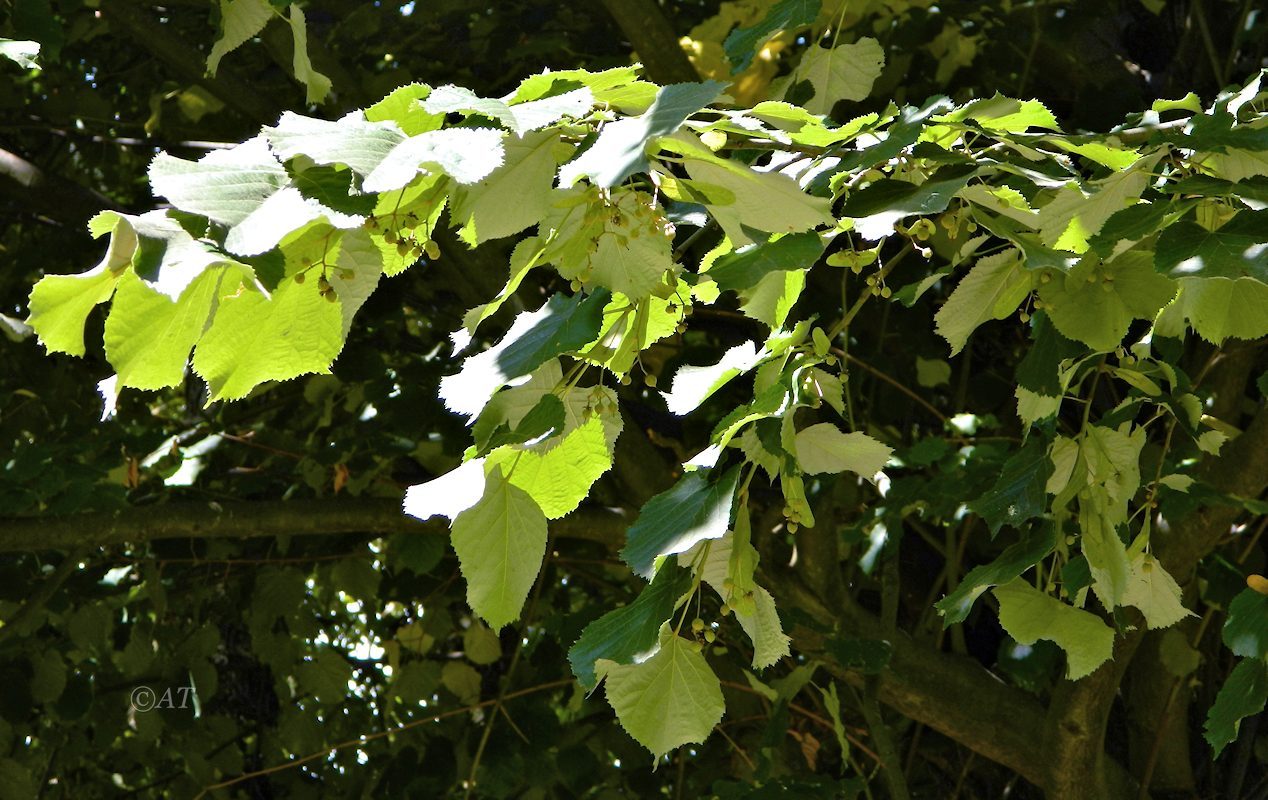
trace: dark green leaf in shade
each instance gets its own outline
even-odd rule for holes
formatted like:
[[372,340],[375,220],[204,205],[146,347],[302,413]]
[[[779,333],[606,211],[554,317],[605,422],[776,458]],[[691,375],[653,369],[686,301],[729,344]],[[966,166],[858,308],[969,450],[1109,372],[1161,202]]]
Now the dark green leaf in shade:
[[1069,561],[1063,566],[1061,571],[1062,587],[1067,596],[1072,597],[1084,589],[1092,585],[1091,567],[1086,557],[1080,554]]
[[1042,515],[1047,505],[1046,483],[1054,469],[1047,453],[1046,443],[1037,437],[1031,439],[1004,464],[994,488],[969,504],[969,509],[983,518],[988,523],[993,537],[1005,524],[1018,527],[1027,520]]
[[316,200],[324,206],[344,214],[363,216],[372,215],[378,198],[374,194],[353,193],[354,174],[351,170],[330,166],[315,166],[301,172],[291,173],[291,180],[304,196]]
[[1214,757],[1218,757],[1225,746],[1236,739],[1241,721],[1245,718],[1260,713],[1268,702],[1268,663],[1260,659],[1247,658],[1240,661],[1221,688],[1207,716],[1204,736],[1213,749]]
[[1139,203],[1120,210],[1111,215],[1099,231],[1089,239],[1089,245],[1094,251],[1103,256],[1109,256],[1121,240],[1137,241],[1155,233],[1162,227],[1169,215],[1177,210],[1172,204],[1161,201],[1151,203]]
[[724,50],[732,65],[732,72],[737,73],[747,69],[751,63],[757,50],[774,35],[782,31],[793,30],[814,22],[820,10],[820,0],[783,0],[773,6],[761,21],[752,26],[733,30],[725,39]]
[[850,195],[842,210],[842,216],[862,218],[886,212],[901,212],[905,214],[920,214],[937,213],[946,209],[956,192],[964,187],[977,170],[975,165],[956,165],[941,169],[919,184],[889,179],[880,180]]
[[561,399],[553,393],[546,393],[520,421],[513,430],[505,422],[491,433],[487,443],[481,450],[487,452],[500,446],[522,444],[546,435],[563,431],[565,423],[565,408]]
[[1268,229],[1268,210],[1257,211],[1243,210],[1216,231],[1210,231],[1191,220],[1184,220],[1168,227],[1158,238],[1155,256],[1155,268],[1158,272],[1178,278],[1191,277],[1222,277],[1235,279],[1247,276],[1268,282],[1268,245],[1265,241],[1265,233]]
[[560,170],[560,183],[565,188],[572,185],[578,177],[587,177],[594,185],[609,188],[616,186],[633,174],[647,170],[649,166],[645,153],[646,144],[653,138],[673,134],[689,116],[715,100],[725,88],[725,84],[714,81],[676,84],[660,88],[651,107],[641,116],[619,120],[606,125],[591,147]]
[[972,211],[973,219],[982,227],[994,235],[1012,242],[1022,251],[1024,267],[1031,270],[1050,269],[1068,272],[1078,259],[1070,254],[1045,246],[1040,240],[1037,234],[1020,230],[1014,222],[1003,216],[994,216],[975,206]]
[[1033,317],[1031,334],[1032,344],[1017,369],[1017,380],[1022,387],[1032,392],[1051,397],[1059,396],[1062,392],[1058,366],[1062,360],[1072,358],[1085,350],[1082,346],[1059,333],[1043,311],[1037,311]]
[[931,115],[952,108],[952,102],[945,97],[935,97],[922,107],[907,106],[900,111],[898,119],[888,128],[886,139],[856,152],[846,154],[831,172],[835,175],[856,170],[861,167],[887,163],[916,142],[924,128],[924,123]]
[[1240,200],[1256,210],[1261,210],[1268,202],[1268,176],[1256,176],[1235,182],[1206,175],[1194,175],[1182,179],[1168,186],[1168,192],[1179,195],[1198,195],[1210,197],[1232,197]]
[[724,535],[730,524],[732,505],[739,474],[739,466],[729,469],[716,483],[710,483],[702,471],[685,474],[674,486],[650,499],[643,507],[637,520],[627,531],[627,545],[619,554],[634,572],[648,579],[653,576],[656,557],[686,551],[700,541],[718,538]]
[[529,374],[539,366],[555,356],[579,349],[592,342],[598,334],[603,320],[603,309],[610,297],[606,290],[600,290],[586,297],[555,294],[539,310],[519,315],[504,338],[495,346],[464,361],[461,371],[441,380],[439,395],[451,410],[470,416],[477,414],[500,387],[515,379]]
[[750,246],[719,258],[707,272],[722,290],[750,288],[769,272],[808,268],[816,262],[823,252],[824,244],[816,233],[808,232],[785,236],[769,243]]
[[1228,616],[1223,629],[1223,642],[1236,655],[1251,658],[1264,659],[1268,654],[1268,597],[1248,587],[1234,598],[1228,608]]
[[1182,147],[1208,151],[1225,152],[1230,148],[1257,151],[1268,150],[1268,129],[1235,124],[1235,117],[1225,110],[1219,110],[1209,114],[1196,114],[1191,118],[1189,130],[1185,132],[1174,132],[1162,138],[1175,142]]
[[1050,553],[1055,542],[1053,525],[1040,525],[1032,528],[1023,534],[1021,539],[1008,547],[990,563],[974,567],[962,579],[955,590],[934,604],[944,618],[944,627],[965,621],[976,599],[993,586],[1003,584],[1019,576]]
[[609,612],[586,626],[580,637],[569,650],[568,657],[574,673],[582,685],[588,689],[596,685],[595,664],[596,659],[606,659],[621,664],[629,664],[638,656],[653,649],[657,641],[659,628],[672,614],[677,600],[692,588],[692,571],[681,567],[672,561],[664,563],[653,580],[632,603]]

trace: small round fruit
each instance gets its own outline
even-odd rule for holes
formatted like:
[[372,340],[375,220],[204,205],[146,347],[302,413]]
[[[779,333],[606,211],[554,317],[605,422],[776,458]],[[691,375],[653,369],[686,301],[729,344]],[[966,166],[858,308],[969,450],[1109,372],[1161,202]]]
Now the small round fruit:
[[428,259],[433,260],[433,261],[439,259],[441,255],[440,249],[437,243],[433,240],[428,240],[424,247],[424,251]]

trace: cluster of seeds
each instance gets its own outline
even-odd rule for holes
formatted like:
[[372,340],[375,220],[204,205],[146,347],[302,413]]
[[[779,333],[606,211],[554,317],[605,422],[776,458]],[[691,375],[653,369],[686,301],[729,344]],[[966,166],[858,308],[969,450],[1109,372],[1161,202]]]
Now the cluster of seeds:
[[[439,258],[441,254],[439,246],[430,236],[431,232],[430,224],[420,219],[416,213],[410,212],[399,216],[399,226],[396,212],[385,219],[370,216],[363,225],[364,229],[372,233],[380,233],[387,244],[394,245],[400,258],[411,258],[415,260],[424,256],[433,261]],[[422,226],[421,238],[416,230]]]

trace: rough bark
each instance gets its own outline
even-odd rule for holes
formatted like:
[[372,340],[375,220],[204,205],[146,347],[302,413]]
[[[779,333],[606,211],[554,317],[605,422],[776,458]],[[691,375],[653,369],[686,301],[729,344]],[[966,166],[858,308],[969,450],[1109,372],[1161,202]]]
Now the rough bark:
[[618,25],[642,63],[647,76],[656,83],[667,84],[697,81],[699,77],[687,56],[678,43],[679,37],[654,0],[603,0],[603,4]]
[[[423,522],[404,515],[398,500],[371,498],[350,498],[309,501],[272,501],[217,503],[195,502],[132,507],[120,511],[52,517],[0,518],[0,552],[35,552],[83,547],[106,547],[176,538],[200,539],[349,534],[378,535],[401,533],[448,535],[448,524],[442,517]],[[552,536],[597,541],[616,547],[622,540],[627,522],[621,514],[601,508],[586,508],[550,524]]]
[[[1064,682],[1052,699],[1045,732],[1050,771],[1043,785],[1049,798],[1060,800],[1067,798],[1115,800],[1131,787],[1116,780],[1124,772],[1104,754],[1105,725],[1123,678],[1145,634],[1145,627],[1138,618],[1135,629],[1117,639],[1113,660],[1088,677],[1076,683]],[[1170,526],[1159,526],[1150,542],[1161,564],[1183,585],[1192,580],[1198,561],[1213,550],[1242,512],[1238,507],[1218,505],[1202,508]],[[1207,459],[1198,473],[1202,481],[1220,493],[1255,498],[1268,487],[1268,409],[1261,408],[1244,432],[1224,447],[1218,458]]]

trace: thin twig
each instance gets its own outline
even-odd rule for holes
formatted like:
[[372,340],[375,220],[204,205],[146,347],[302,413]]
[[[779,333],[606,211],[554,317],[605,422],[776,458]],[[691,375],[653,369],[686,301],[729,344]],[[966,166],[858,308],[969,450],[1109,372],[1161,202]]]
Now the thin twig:
[[361,736],[355,739],[344,741],[297,759],[284,763],[242,774],[234,778],[206,786],[194,799],[199,800],[210,792],[219,789],[226,788],[257,777],[281,772],[341,750],[393,735],[418,726],[467,713],[512,699],[573,684],[575,679],[569,678],[545,683],[508,693],[497,699],[484,701],[406,723],[387,730]]
[[833,352],[840,357],[870,373],[879,379],[889,384],[903,393],[934,415],[943,423],[948,422],[949,417],[908,387],[887,374],[864,361],[837,348],[833,348]]

